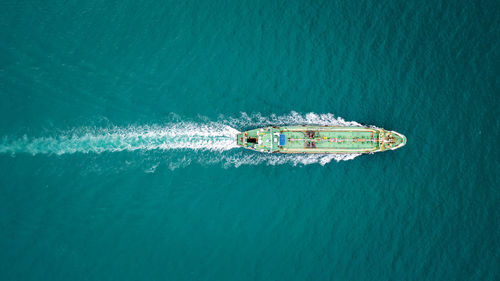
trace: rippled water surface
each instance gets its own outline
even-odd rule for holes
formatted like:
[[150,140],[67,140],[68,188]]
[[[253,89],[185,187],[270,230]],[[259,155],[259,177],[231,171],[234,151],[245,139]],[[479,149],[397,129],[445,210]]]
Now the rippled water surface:
[[[500,9],[496,1],[113,1],[8,1],[3,2],[0,14],[0,280],[445,280],[495,280],[500,275],[499,150],[496,144],[500,127],[498,104]],[[235,133],[260,126],[296,124],[371,125],[403,133],[409,141],[402,149],[371,155],[288,155],[262,154],[235,147]]]

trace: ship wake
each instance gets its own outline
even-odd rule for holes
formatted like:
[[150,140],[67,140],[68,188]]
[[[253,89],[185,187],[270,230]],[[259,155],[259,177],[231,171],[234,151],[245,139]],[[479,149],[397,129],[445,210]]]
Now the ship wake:
[[[319,164],[324,165],[332,161],[342,161],[354,159],[360,154],[331,154],[323,155],[285,154],[269,154],[237,149],[235,136],[241,131],[257,127],[306,124],[346,126],[361,126],[359,123],[342,119],[331,114],[323,114],[309,113],[304,115],[294,112],[289,114],[264,116],[260,114],[251,114],[243,113],[238,117],[228,117],[221,115],[215,122],[201,116],[196,121],[183,121],[181,117],[173,114],[170,121],[161,125],[152,125],[121,127],[112,126],[103,128],[83,127],[36,137],[24,135],[20,137],[6,136],[0,139],[0,153],[14,156],[18,154],[45,155],[54,155],[89,154],[98,155],[102,153],[121,152],[141,152],[139,157],[144,157],[140,162],[150,166],[147,162],[154,162],[152,171],[164,165],[171,169],[188,166],[192,163],[211,164],[219,163],[224,167],[238,167],[244,165],[280,165],[284,164],[297,165]],[[150,168],[145,172],[151,172]]]

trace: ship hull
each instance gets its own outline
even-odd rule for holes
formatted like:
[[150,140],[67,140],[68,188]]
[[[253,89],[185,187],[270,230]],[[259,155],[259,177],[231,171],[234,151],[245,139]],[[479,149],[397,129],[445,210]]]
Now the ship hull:
[[242,147],[260,152],[275,153],[302,154],[366,154],[388,150],[393,150],[401,147],[406,144],[406,137],[396,132],[373,127],[364,127],[318,126],[304,125],[302,126],[293,126],[271,127],[260,128],[246,131],[237,135],[237,143]]

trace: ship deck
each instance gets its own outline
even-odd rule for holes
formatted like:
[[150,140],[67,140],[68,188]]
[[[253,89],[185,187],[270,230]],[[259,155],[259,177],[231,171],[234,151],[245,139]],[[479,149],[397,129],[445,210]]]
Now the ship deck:
[[363,128],[357,129],[349,128],[339,129],[327,129],[308,131],[293,129],[289,130],[285,129],[281,133],[284,137],[284,144],[279,146],[279,150],[284,153],[365,153],[377,150],[379,148],[378,135],[378,131]]
[[321,126],[286,126],[284,127],[272,127],[250,130],[238,135],[238,144],[247,148],[263,152],[298,153],[370,153],[380,150],[379,134],[379,130],[366,127],[343,127]]

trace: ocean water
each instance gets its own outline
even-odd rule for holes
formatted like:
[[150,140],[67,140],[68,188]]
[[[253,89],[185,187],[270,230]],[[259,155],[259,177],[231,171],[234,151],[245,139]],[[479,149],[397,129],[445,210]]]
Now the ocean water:
[[[0,280],[500,280],[500,246],[499,115],[500,7],[497,1],[260,1],[147,1],[7,1],[1,3],[0,19]],[[263,125],[305,124],[372,125],[406,134],[409,143],[401,149],[370,155],[285,155],[263,154],[236,148],[233,137],[237,132]]]

